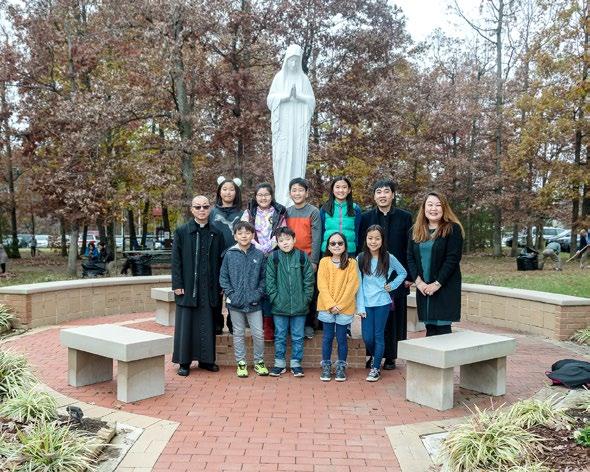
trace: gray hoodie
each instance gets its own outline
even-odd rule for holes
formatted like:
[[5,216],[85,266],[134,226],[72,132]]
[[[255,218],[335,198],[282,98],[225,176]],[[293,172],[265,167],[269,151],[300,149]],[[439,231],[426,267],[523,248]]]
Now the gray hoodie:
[[263,253],[252,245],[245,254],[237,244],[227,250],[223,259],[220,274],[220,284],[226,296],[226,302],[229,307],[242,312],[253,312],[261,309],[260,301],[264,295],[264,286],[265,276],[264,272],[265,264],[265,259]]

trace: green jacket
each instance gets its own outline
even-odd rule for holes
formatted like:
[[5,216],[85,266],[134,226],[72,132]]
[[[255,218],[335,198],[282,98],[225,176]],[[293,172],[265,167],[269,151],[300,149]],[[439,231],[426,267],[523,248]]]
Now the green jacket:
[[314,271],[308,257],[304,255],[304,264],[301,268],[301,258],[299,249],[295,249],[288,253],[276,249],[279,260],[275,260],[275,255],[271,252],[267,258],[266,275],[266,291],[272,306],[272,315],[292,316],[307,315],[309,306],[312,299],[314,288]]

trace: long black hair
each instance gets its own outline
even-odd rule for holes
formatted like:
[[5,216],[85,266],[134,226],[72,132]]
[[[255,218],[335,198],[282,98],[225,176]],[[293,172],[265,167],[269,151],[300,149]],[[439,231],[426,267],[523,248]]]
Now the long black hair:
[[329,257],[333,256],[329,248],[330,246],[330,241],[333,236],[338,235],[343,239],[344,243],[344,252],[340,256],[340,266],[339,268],[345,270],[348,265],[349,260],[348,247],[347,240],[344,234],[340,232],[333,232],[328,238],[324,255]]
[[330,191],[328,199],[326,203],[322,207],[323,210],[331,216],[333,216],[334,208],[334,202],[335,198],[333,190],[336,183],[340,181],[345,181],[350,189],[350,191],[346,197],[347,205],[347,216],[355,216],[351,181],[347,177],[343,176],[336,176],[332,181],[330,187]]
[[[363,243],[363,249],[360,255],[359,262],[361,273],[368,275],[383,276],[387,278],[389,271],[389,257],[383,228],[379,225],[372,225],[367,228],[365,239]],[[379,250],[376,270],[373,274],[371,271],[371,265],[372,255],[367,245],[366,238],[371,231],[377,231],[381,234],[382,244]]]
[[233,206],[241,210],[242,204],[241,189],[233,180],[229,179],[225,179],[218,185],[216,195],[216,199],[215,204],[220,207],[224,206],[220,195],[221,189],[224,184],[229,183],[233,184],[235,191],[235,195],[233,203]]

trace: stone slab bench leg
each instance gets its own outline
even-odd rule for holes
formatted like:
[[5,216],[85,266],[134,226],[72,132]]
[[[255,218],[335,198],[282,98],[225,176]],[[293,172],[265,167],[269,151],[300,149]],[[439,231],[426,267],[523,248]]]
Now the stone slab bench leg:
[[499,358],[460,366],[460,387],[494,396],[504,395],[506,391],[506,357]]
[[156,323],[165,326],[175,326],[175,318],[176,304],[173,302],[169,302],[158,300],[156,300],[156,304],[155,319]]
[[128,403],[164,394],[164,387],[165,381],[164,377],[165,363],[165,359],[163,355],[129,362],[118,361],[117,388],[117,400]]
[[416,363],[411,361],[407,361],[406,378],[406,399],[413,402],[439,410],[446,410],[453,408],[453,368],[438,368]]
[[70,386],[78,387],[93,384],[110,380],[113,378],[113,359],[70,348],[68,348],[68,382]]

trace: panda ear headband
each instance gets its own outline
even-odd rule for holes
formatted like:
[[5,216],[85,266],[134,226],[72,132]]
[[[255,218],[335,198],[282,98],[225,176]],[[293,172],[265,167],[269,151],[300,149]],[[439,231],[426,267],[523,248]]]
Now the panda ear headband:
[[[242,180],[236,177],[230,180],[238,187],[241,187],[242,183]],[[220,185],[224,182],[227,181],[229,181],[229,179],[227,179],[223,176],[219,176],[217,179],[217,184]]]

